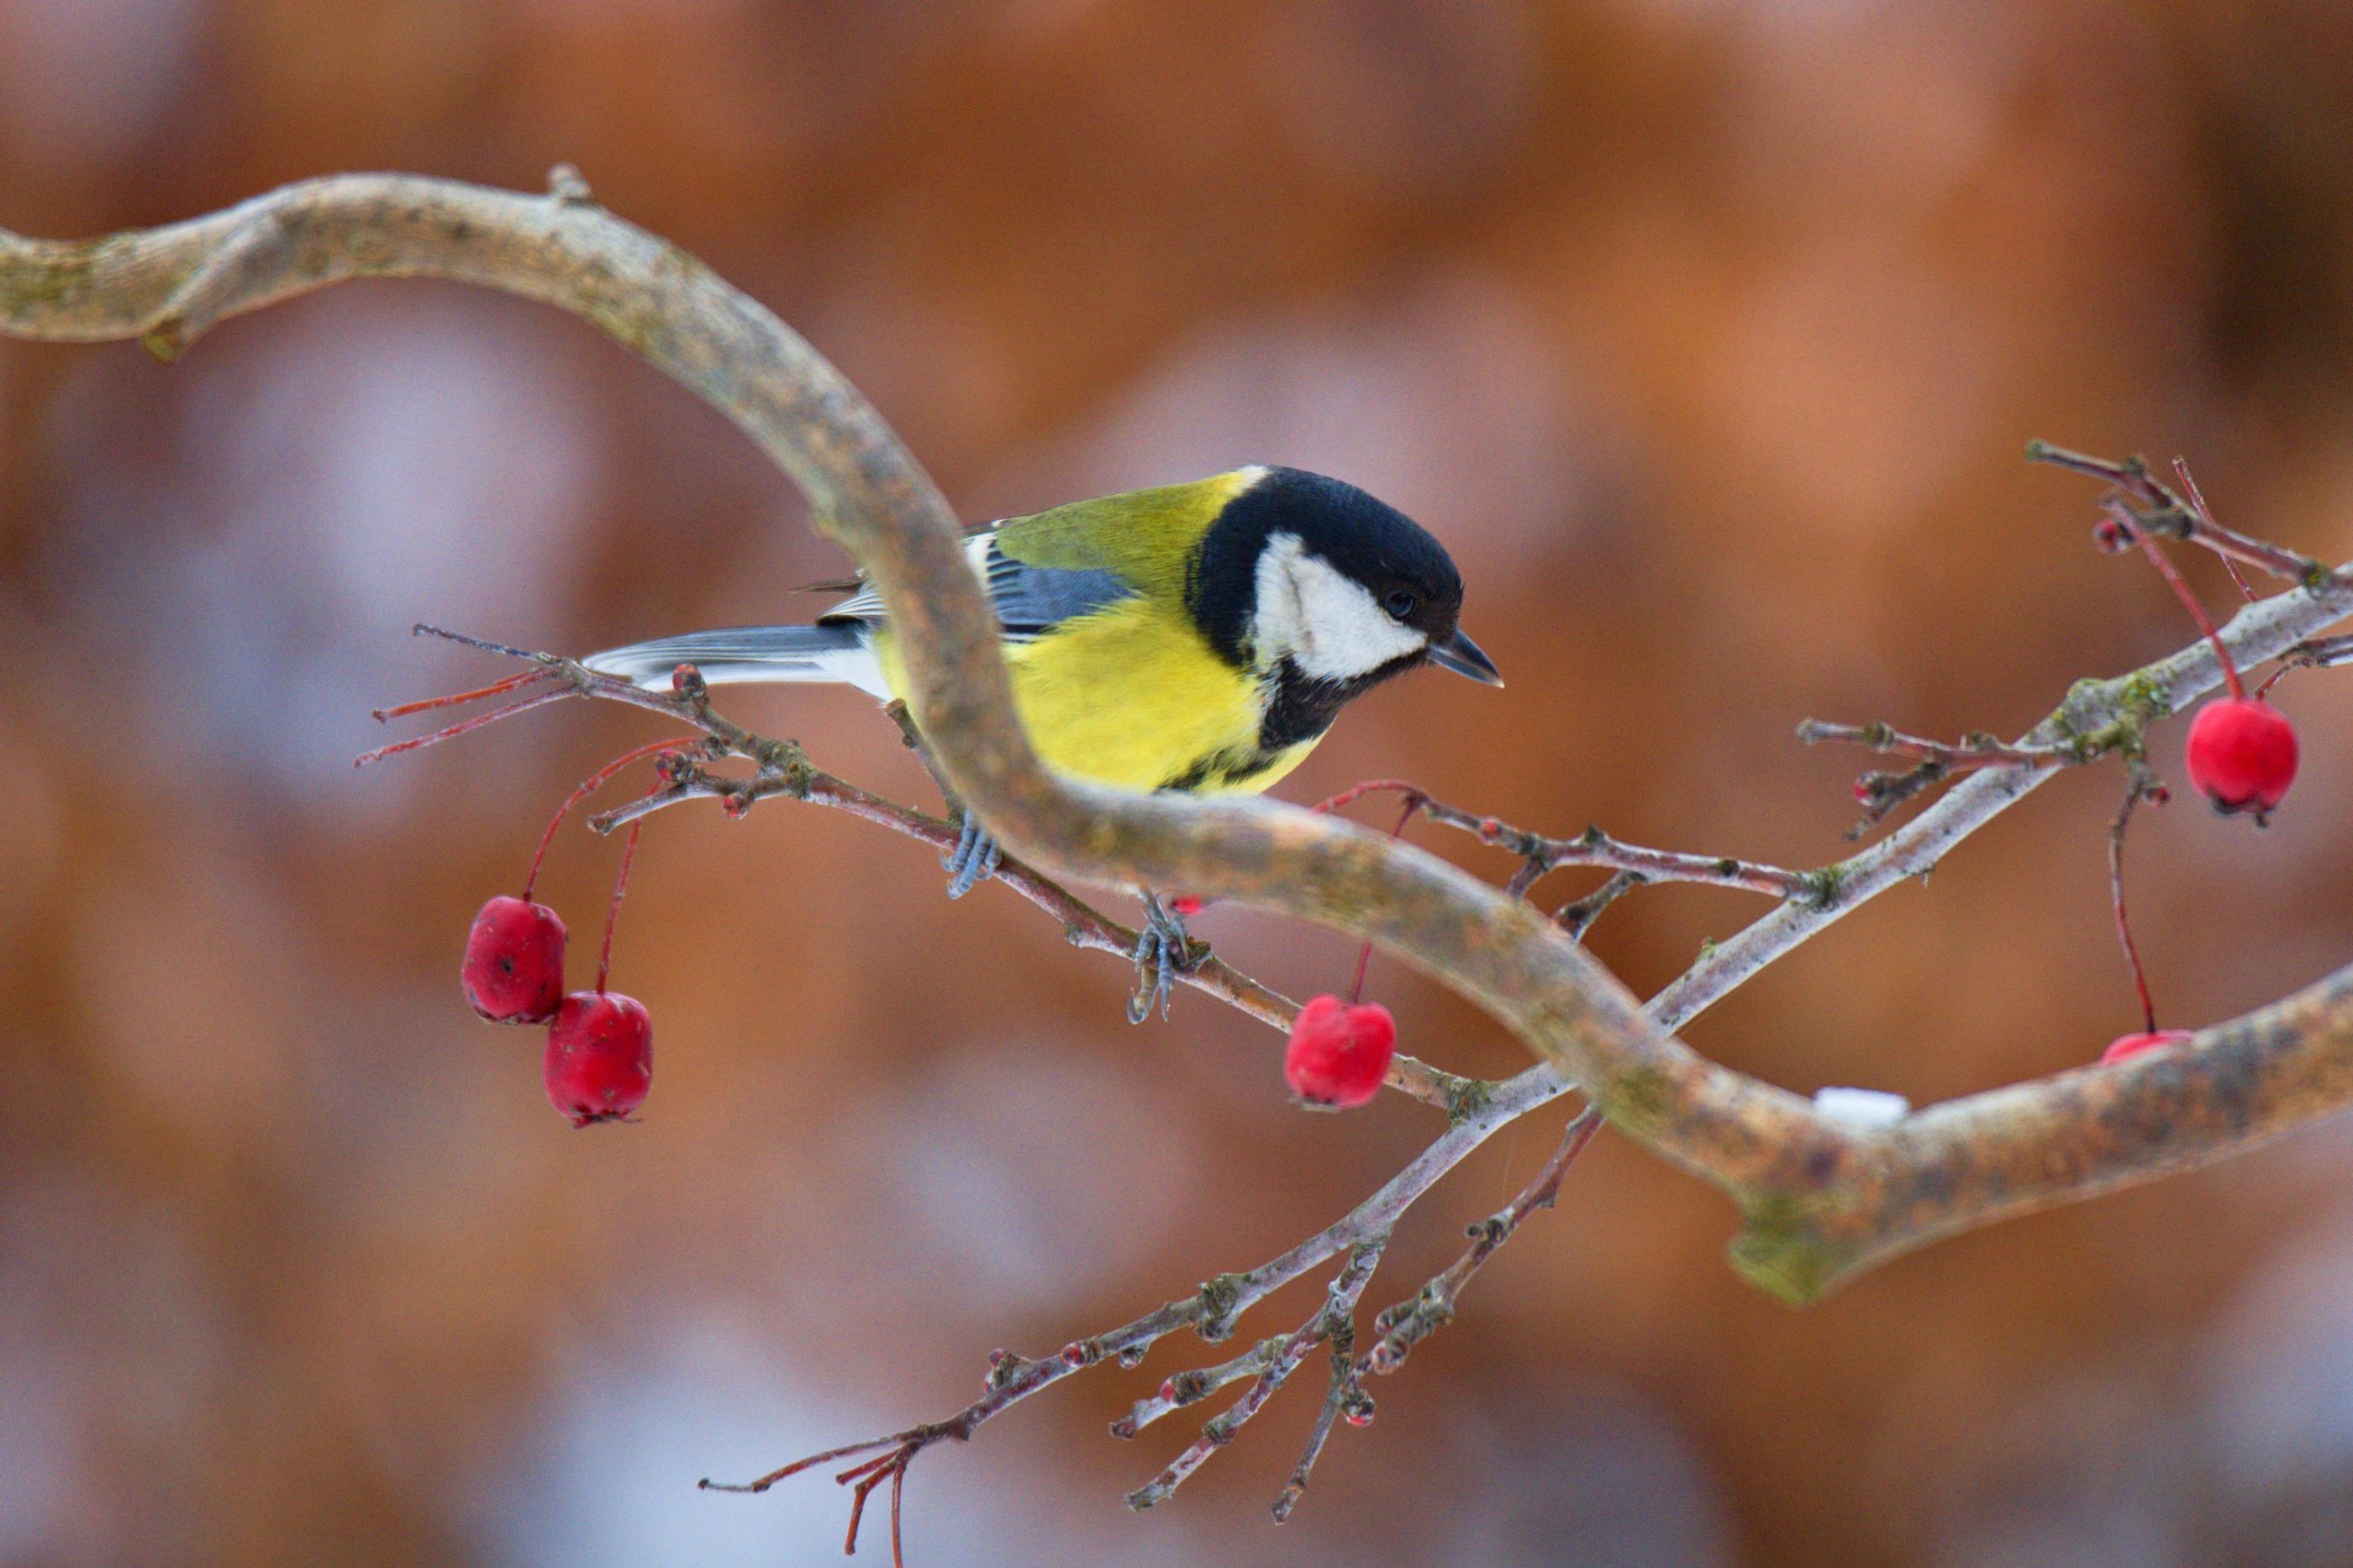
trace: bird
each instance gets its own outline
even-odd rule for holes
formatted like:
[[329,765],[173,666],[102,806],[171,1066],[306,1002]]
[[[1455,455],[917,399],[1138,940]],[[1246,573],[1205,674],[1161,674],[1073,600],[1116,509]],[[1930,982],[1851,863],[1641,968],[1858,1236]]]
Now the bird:
[[[1257,464],[1193,481],[1082,500],[968,530],[965,548],[997,618],[1018,715],[1043,763],[1079,779],[1144,793],[1258,794],[1284,778],[1310,753],[1346,704],[1405,671],[1430,665],[1500,688],[1496,665],[1461,628],[1462,577],[1443,545],[1406,514],[1348,482],[1293,468]],[[861,577],[812,586],[850,595],[807,624],[719,628],[607,649],[582,661],[593,671],[653,689],[667,689],[680,665],[692,665],[706,683],[830,682],[852,685],[887,702],[906,689],[903,655],[881,597]],[[1134,956],[1143,976],[1130,1018],[1166,1008],[1173,971],[1198,961],[1181,918],[1156,892],[1142,891],[1148,917]],[[955,899],[997,869],[997,844],[968,814],[945,865]]]

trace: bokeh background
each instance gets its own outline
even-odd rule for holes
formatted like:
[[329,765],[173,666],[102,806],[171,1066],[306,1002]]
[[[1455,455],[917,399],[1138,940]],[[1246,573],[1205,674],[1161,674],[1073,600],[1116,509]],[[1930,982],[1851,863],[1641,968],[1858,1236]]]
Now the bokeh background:
[[[1854,760],[1795,744],[1799,717],[1883,718],[1931,733],[2026,725],[2076,677],[2126,668],[2187,641],[2187,624],[2143,564],[2091,550],[2092,489],[2019,460],[2025,437],[2191,458],[2225,519],[2335,560],[2353,554],[2353,10],[2275,0],[0,0],[0,226],[62,236],[183,217],[315,172],[390,166],[531,187],[570,159],[609,205],[702,255],[800,327],[870,393],[974,519],[1267,459],[1343,474],[1414,511],[1455,546],[1507,691],[1418,677],[1360,704],[1285,794],[1396,773],[1520,822],[1810,865],[1839,854]],[[840,570],[788,488],[722,419],[574,321],[502,298],[416,282],[352,287],[228,325],[168,373],[131,347],[0,347],[0,1561],[5,1563],[754,1564],[830,1560],[843,1500],[822,1479],[742,1500],[691,1486],[961,1405],[995,1344],[1040,1352],[1274,1251],[1343,1212],[1433,1131],[1410,1102],[1312,1118],[1284,1104],[1274,1036],[1189,994],[1169,1025],[1124,1025],[1124,974],[997,889],[950,906],[928,854],[843,818],[785,807],[656,820],[619,933],[615,981],[653,1009],[660,1072],[642,1125],[574,1133],[543,1102],[534,1036],[477,1024],[453,973],[474,906],[515,884],[547,808],[598,760],[651,733],[640,717],[563,709],[362,773],[370,707],[499,673],[403,633],[419,617],[567,650],[807,609],[786,589]],[[1292,1525],[1265,1521],[1314,1404],[1296,1389],[1162,1511],[1132,1519],[1118,1501],[1190,1435],[1180,1422],[1122,1446],[1103,1426],[1187,1354],[1071,1381],[916,1470],[907,1531],[917,1564],[2319,1564],[2353,1561],[2353,1136],[2332,1127],[2211,1172],[1947,1243],[1796,1314],[1734,1281],[1722,1200],[1609,1137],[1332,1452]],[[2059,781],[1915,886],[1876,901],[1698,1024],[1702,1047],[1792,1089],[1861,1083],[1930,1100],[2083,1062],[2135,1017],[2105,915],[2102,827],[2121,790],[2112,767]],[[2131,882],[2166,1023],[2221,1019],[2321,975],[2353,950],[2353,676],[2285,684],[2310,761],[2268,835],[2181,801],[2137,826]],[[1502,1135],[1419,1210],[1367,1300],[1403,1295],[1542,1159],[1558,1117]],[[1645,992],[1761,907],[1740,893],[1661,889],[1611,911],[1594,945]],[[797,690],[730,701],[857,780],[921,796],[894,734],[855,694]],[[1379,962],[1409,1047],[1459,1070],[1503,1073],[1525,1058],[1474,1011]],[[1340,941],[1214,910],[1205,934],[1294,994],[1344,981]],[[569,833],[546,886],[592,942],[616,847]],[[1245,1325],[1268,1334],[1311,1309],[1309,1285]]]

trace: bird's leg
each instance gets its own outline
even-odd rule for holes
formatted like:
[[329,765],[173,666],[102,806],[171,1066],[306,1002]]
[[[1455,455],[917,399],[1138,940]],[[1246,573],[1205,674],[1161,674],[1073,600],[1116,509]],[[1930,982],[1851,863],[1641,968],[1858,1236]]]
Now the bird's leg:
[[1197,949],[1182,918],[1156,894],[1147,891],[1143,896],[1146,917],[1139,933],[1133,958],[1137,971],[1137,988],[1130,1001],[1128,1014],[1131,1024],[1142,1024],[1156,1007],[1166,1020],[1176,975],[1194,969],[1208,953],[1205,943]]
[[955,848],[943,858],[943,866],[951,875],[947,896],[952,900],[960,899],[975,886],[994,875],[1002,857],[997,842],[967,810],[962,814],[961,834]]
[[949,814],[959,820],[961,829],[957,846],[942,858],[943,868],[950,873],[949,899],[957,900],[995,873],[1002,854],[994,838],[978,825],[934,761],[904,700],[895,700],[884,704],[884,711],[899,728],[905,746],[918,758],[937,786]]

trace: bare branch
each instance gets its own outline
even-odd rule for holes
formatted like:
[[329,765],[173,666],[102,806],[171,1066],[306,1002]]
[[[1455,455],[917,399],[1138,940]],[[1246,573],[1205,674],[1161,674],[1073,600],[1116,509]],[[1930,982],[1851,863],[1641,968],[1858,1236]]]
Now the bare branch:
[[1647,882],[1684,882],[1741,889],[1778,897],[1802,895],[1810,889],[1806,875],[1753,860],[1651,848],[1622,843],[1594,825],[1574,838],[1552,838],[1437,801],[1417,791],[1421,814],[1433,822],[1472,834],[1482,841],[1520,856],[1527,868],[1507,890],[1523,894],[1540,876],[1561,868],[1599,867],[1631,873]]
[[1875,752],[1915,758],[1916,765],[1902,772],[1868,771],[1859,776],[1853,787],[1854,797],[1864,812],[1862,820],[1846,835],[1851,840],[1861,837],[1905,803],[1957,773],[1989,766],[2051,767],[2094,761],[2103,752],[2081,743],[2058,746],[2009,745],[1985,731],[1972,733],[1955,745],[1910,735],[1880,721],[1857,725],[1807,719],[1797,727],[1797,738],[1809,746],[1828,741],[1849,742]]
[[1264,1340],[1232,1359],[1209,1367],[1182,1371],[1165,1380],[1156,1394],[1136,1402],[1128,1415],[1112,1423],[1110,1430],[1112,1436],[1129,1440],[1163,1415],[1191,1405],[1232,1383],[1258,1374],[1275,1359],[1283,1342],[1280,1336]]
[[[2293,584],[2312,587],[2329,575],[2328,567],[2312,558],[2226,528],[2215,521],[2179,458],[2176,467],[2188,498],[2158,480],[2139,456],[2116,462],[2067,450],[2036,439],[2026,444],[2027,459],[2095,478],[2116,488],[2135,503],[2134,520],[2149,531],[2211,549],[2229,563],[2242,563]],[[2118,539],[2110,548],[2126,549],[2132,542]]]
[[[1165,1500],[1260,1411],[1316,1346],[1352,1335],[1354,1310],[1387,1245],[1388,1234],[1384,1232],[1355,1246],[1347,1264],[1331,1281],[1324,1304],[1297,1331],[1282,1342],[1247,1391],[1234,1405],[1205,1425],[1201,1436],[1176,1458],[1155,1479],[1127,1495],[1129,1508],[1141,1511]],[[1278,1503],[1278,1518],[1289,1510]]]
[[1427,1282],[1417,1294],[1385,1310],[1374,1321],[1377,1342],[1354,1363],[1356,1373],[1391,1374],[1401,1367],[1414,1345],[1452,1319],[1459,1294],[1492,1255],[1511,1238],[1532,1213],[1553,1205],[1567,1171],[1600,1127],[1600,1117],[1589,1107],[1571,1121],[1558,1149],[1523,1190],[1502,1211],[1468,1228],[1473,1243],[1451,1266]]
[[[883,1449],[905,1450],[907,1458],[944,1438],[967,1439],[982,1424],[1015,1404],[1072,1373],[1111,1360],[1131,1365],[1162,1338],[1186,1329],[1210,1343],[1228,1339],[1240,1318],[1263,1299],[1336,1256],[1387,1237],[1405,1211],[1497,1130],[1564,1091],[1539,1068],[1493,1087],[1413,1161],[1337,1222],[1250,1270],[1223,1274],[1130,1322],[1066,1345],[1059,1353],[1032,1360],[1002,1351],[993,1353],[983,1398],[945,1419],[825,1451],[742,1484],[702,1483],[712,1490],[761,1491],[786,1478],[850,1457]],[[1159,1401],[1145,1401],[1112,1429],[1114,1436],[1132,1436],[1146,1421],[1202,1397],[1230,1382],[1264,1373],[1274,1354],[1260,1347],[1205,1373],[1187,1374],[1195,1383],[1165,1384]]]
[[1574,938],[1581,940],[1595,920],[1615,900],[1648,880],[1641,874],[1629,870],[1619,870],[1590,893],[1563,906],[1555,914],[1555,922]]
[[1379,1313],[1373,1327],[1378,1342],[1362,1354],[1354,1354],[1354,1334],[1331,1336],[1333,1368],[1326,1393],[1303,1454],[1271,1510],[1277,1522],[1285,1521],[1302,1496],[1336,1420],[1344,1418],[1355,1426],[1371,1424],[1375,1404],[1363,1389],[1362,1379],[1368,1373],[1388,1374],[1401,1366],[1412,1345],[1451,1320],[1461,1290],[1532,1213],[1553,1205],[1568,1169],[1602,1124],[1599,1113],[1589,1106],[1570,1121],[1558,1150],[1515,1198],[1501,1212],[1468,1228],[1474,1244],[1453,1265],[1428,1282],[1416,1295]]
[[2270,690],[2292,669],[2332,668],[2353,662],[2353,636],[2315,639],[2296,645],[2282,656],[2280,666],[2258,687],[2257,699],[2267,697]]
[[1895,754],[1937,763],[1949,772],[1965,772],[1986,766],[2010,764],[2039,768],[2087,761],[2077,747],[2011,745],[1982,731],[1967,735],[1956,745],[1910,735],[1880,722],[1859,725],[1830,722],[1809,719],[1798,725],[1797,739],[1809,746],[1828,741],[1856,744],[1876,752]]

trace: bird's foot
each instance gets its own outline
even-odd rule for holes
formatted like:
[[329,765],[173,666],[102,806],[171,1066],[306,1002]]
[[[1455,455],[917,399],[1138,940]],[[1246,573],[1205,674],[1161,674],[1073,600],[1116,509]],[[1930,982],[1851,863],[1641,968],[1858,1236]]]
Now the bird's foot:
[[951,874],[947,895],[952,900],[957,900],[994,874],[1000,863],[1001,852],[996,841],[968,812],[964,816],[959,839],[955,848],[943,858],[943,868]]
[[1131,1024],[1142,1024],[1156,1008],[1166,1020],[1176,975],[1192,971],[1208,956],[1208,946],[1193,942],[1183,918],[1154,893],[1145,893],[1145,918],[1133,955],[1137,973],[1137,988],[1129,1002],[1128,1016]]

